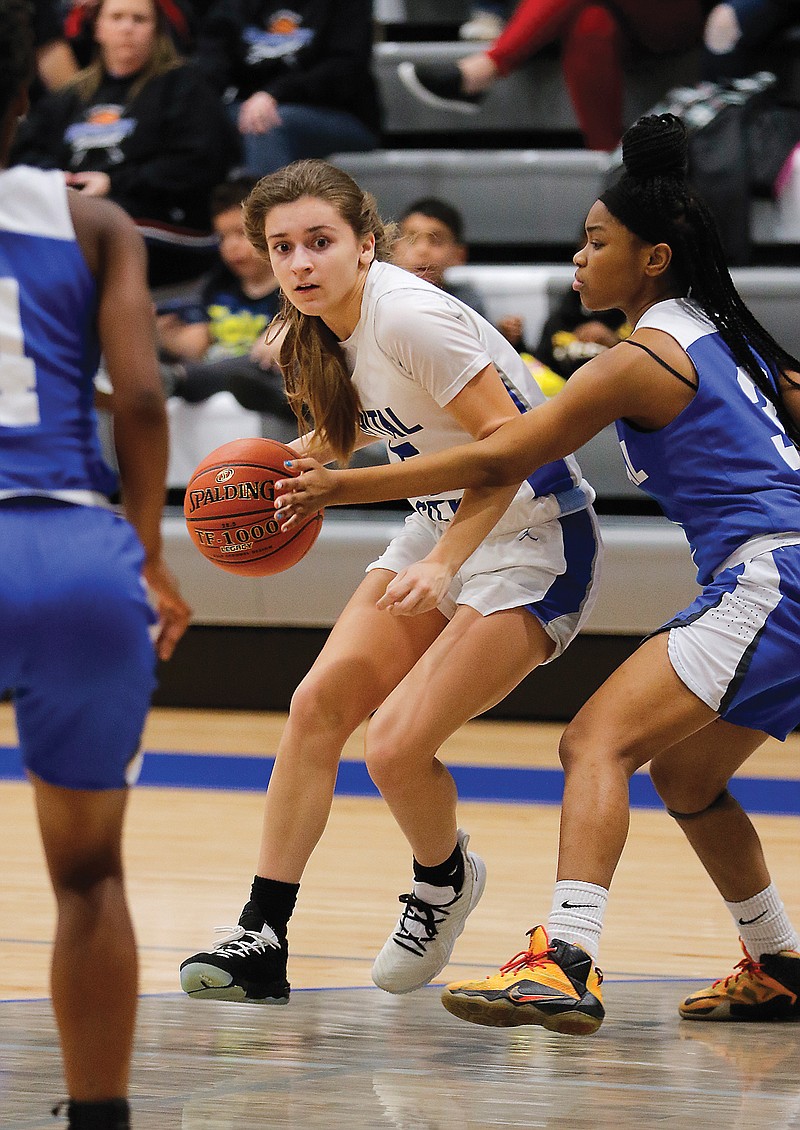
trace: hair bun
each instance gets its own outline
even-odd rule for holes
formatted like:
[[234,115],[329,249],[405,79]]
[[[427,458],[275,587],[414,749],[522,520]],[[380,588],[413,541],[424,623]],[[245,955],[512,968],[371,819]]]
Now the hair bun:
[[686,175],[688,164],[688,145],[687,132],[683,122],[673,114],[666,113],[659,115],[649,115],[641,118],[626,131],[622,139],[622,154],[624,167],[628,174],[636,178],[670,177],[681,179]]

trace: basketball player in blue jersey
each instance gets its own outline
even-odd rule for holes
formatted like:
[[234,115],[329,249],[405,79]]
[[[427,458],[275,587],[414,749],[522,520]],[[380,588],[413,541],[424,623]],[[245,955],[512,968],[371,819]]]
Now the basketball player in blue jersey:
[[[404,993],[421,988],[441,971],[483,890],[486,869],[458,825],[455,781],[437,756],[442,743],[466,721],[497,703],[533,669],[557,656],[576,634],[591,605],[600,551],[590,489],[570,454],[515,485],[481,492],[421,493],[402,529],[368,571],[294,695],[269,782],[257,872],[237,928],[217,946],[189,957],[181,966],[181,986],[195,998],[287,1002],[287,926],[305,867],[327,823],[343,744],[368,719],[364,756],[370,773],[408,841],[413,855],[413,882],[397,922],[372,966],[373,981],[387,992]],[[252,244],[269,256],[283,295],[281,361],[290,399],[301,420],[308,409],[315,429],[294,443],[295,452],[346,462],[353,450],[383,437],[390,460],[407,460],[485,435],[545,398],[522,359],[501,333],[459,299],[388,261],[392,243],[370,197],[345,173],[321,161],[297,162],[257,183],[245,204],[245,227]],[[388,584],[407,567],[418,571],[434,596],[428,611],[417,617],[394,618],[381,607]]]
[[[67,1117],[70,1130],[128,1130],[127,1091],[137,1000],[137,961],[132,926],[124,895],[121,838],[128,787],[137,777],[140,736],[154,686],[155,657],[169,658],[190,614],[162,560],[160,530],[167,452],[167,426],[154,345],[154,329],[142,240],[131,221],[114,205],[67,190],[62,174],[6,165],[15,121],[25,112],[34,54],[25,0],[0,0],[0,323],[3,327],[0,373],[0,690],[12,694],[23,761],[33,786],[42,840],[57,904],[51,983],[68,1091]],[[125,517],[112,510],[109,499],[118,482],[101,457],[93,405],[93,381],[101,349],[113,384],[112,406]],[[143,579],[156,605],[150,608]]]
[[[445,1007],[460,1018],[487,1025],[539,1024],[556,1032],[592,1033],[604,1019],[597,956],[609,886],[628,833],[630,775],[649,761],[655,785],[723,897],[740,934],[744,957],[732,974],[684,1000],[679,1012],[686,1020],[785,1020],[800,1018],[800,957],[797,933],[770,878],[755,828],[727,788],[729,778],[770,734],[782,740],[800,724],[800,422],[800,367],[755,320],[734,289],[709,212],[686,184],[686,134],[678,118],[646,116],[626,133],[623,147],[624,175],[593,205],[586,221],[586,244],[575,256],[575,286],[588,310],[621,309],[635,328],[631,338],[586,364],[550,402],[503,426],[481,442],[389,467],[332,472],[304,458],[295,463],[305,473],[284,483],[284,510],[291,523],[322,504],[391,499],[411,492],[516,483],[533,469],[581,446],[614,420],[629,473],[687,533],[703,593],[639,648],[590,699],[565,731],[560,750],[565,776],[557,881],[549,920],[532,930],[530,945],[489,978],[452,984],[442,994]],[[387,599],[399,613],[424,611],[428,600],[417,576],[401,574],[387,589]]]

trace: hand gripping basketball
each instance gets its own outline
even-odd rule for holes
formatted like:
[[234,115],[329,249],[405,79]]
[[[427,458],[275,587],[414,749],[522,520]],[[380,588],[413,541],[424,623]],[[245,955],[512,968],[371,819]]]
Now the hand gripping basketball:
[[295,472],[285,467],[285,461],[295,459],[295,453],[284,444],[271,439],[249,438],[227,443],[211,452],[198,466],[190,478],[184,498],[184,515],[192,542],[205,558],[224,570],[244,576],[265,576],[285,571],[303,558],[315,542],[322,524],[323,512],[319,509],[287,531],[278,522],[275,511],[275,481],[292,476]]

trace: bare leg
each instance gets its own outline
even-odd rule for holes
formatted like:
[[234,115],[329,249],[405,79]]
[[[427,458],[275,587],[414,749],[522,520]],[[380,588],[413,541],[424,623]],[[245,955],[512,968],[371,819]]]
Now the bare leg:
[[467,606],[460,606],[452,620],[376,713],[368,728],[366,757],[369,771],[409,842],[418,863],[433,867],[450,856],[456,841],[456,789],[451,774],[436,756],[443,742],[471,718],[495,705],[527,674],[552,654],[554,644],[535,617],[522,607],[484,616]]
[[438,610],[415,617],[395,617],[374,607],[394,573],[375,569],[366,577],[337,622],[315,664],[294,695],[267,792],[262,837],[257,874],[288,883],[298,883],[308,860],[323,832],[329,815],[338,765],[344,743],[354,730],[375,710],[412,667],[445,627],[446,619]]
[[75,1101],[95,1102],[126,1097],[134,1034],[137,1000],[137,959],[133,929],[124,892],[121,853],[121,835],[128,790],[87,791],[59,788],[34,777],[33,782],[42,840],[57,904],[58,915],[51,970],[53,1004],[60,1035],[66,1081],[70,1096]]
[[743,901],[764,890],[771,883],[759,837],[748,816],[735,799],[727,793],[718,805],[709,808],[726,787],[728,780],[744,761],[764,742],[766,735],[761,732],[742,728],[718,719],[694,735],[653,758],[650,771],[655,786],[667,808],[680,813],[702,813],[694,818],[677,821],[689,842],[724,899],[729,902]]
[[627,837],[629,822],[629,779],[635,770],[666,749],[707,726],[717,716],[680,681],[668,659],[666,635],[659,635],[646,642],[638,651],[619,667],[579,712],[562,737],[560,753],[565,772],[557,879],[585,881],[608,889]]

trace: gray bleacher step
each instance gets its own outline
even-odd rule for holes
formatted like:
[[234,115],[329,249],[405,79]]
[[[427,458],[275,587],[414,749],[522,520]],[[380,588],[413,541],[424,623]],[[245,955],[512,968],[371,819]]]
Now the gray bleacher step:
[[[374,45],[373,68],[384,108],[384,130],[386,135],[451,132],[455,137],[477,132],[578,132],[578,126],[562,74],[560,59],[556,48],[539,52],[526,64],[492,87],[477,113],[466,115],[429,107],[409,92],[398,79],[397,68],[401,61],[424,63],[454,61],[481,48],[479,44],[457,42],[384,42]],[[625,117],[629,123],[656,103],[671,86],[690,85],[699,80],[699,58],[695,52],[667,56],[640,56],[627,65],[625,86]]]
[[611,161],[609,154],[582,150],[475,150],[439,149],[431,150],[381,150],[365,154],[336,154],[330,161],[348,172],[363,188],[373,193],[385,218],[395,219],[410,202],[422,196],[439,196],[451,202],[464,216],[466,241],[474,245],[536,245],[575,244],[587,212],[605,184]]
[[373,0],[373,19],[378,26],[387,25],[396,25],[423,26],[431,24],[456,28],[469,19],[472,7],[470,0]]
[[475,114],[448,112],[427,105],[408,91],[398,77],[397,68],[403,60],[417,63],[454,62],[476,50],[476,44],[465,42],[386,42],[376,44],[373,53],[373,67],[384,110],[383,128],[386,135],[448,132],[457,137],[478,132],[538,131],[577,131],[578,127],[564,83],[558,58],[552,53],[543,54],[493,87]]

